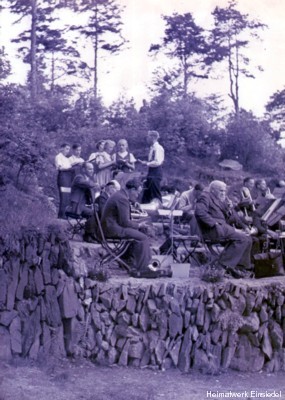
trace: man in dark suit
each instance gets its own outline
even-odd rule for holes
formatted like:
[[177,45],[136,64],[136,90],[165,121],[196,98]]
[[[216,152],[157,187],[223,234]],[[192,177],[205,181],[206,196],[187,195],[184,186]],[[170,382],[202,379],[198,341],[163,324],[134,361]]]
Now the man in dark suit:
[[156,277],[156,273],[152,270],[151,261],[151,253],[149,239],[145,234],[138,230],[146,224],[144,223],[139,223],[131,220],[130,202],[136,202],[142,188],[140,184],[135,180],[131,180],[126,183],[126,188],[118,191],[111,196],[107,201],[105,205],[101,219],[102,228],[106,238],[134,239],[129,247],[127,256],[128,262],[132,269],[141,273],[141,277],[144,277],[144,273],[146,273],[147,277]]
[[[108,199],[112,195],[121,188],[119,183],[115,180],[113,180],[108,182],[105,186],[105,188],[101,191],[99,196],[95,200],[95,204],[97,207],[97,211],[99,218],[101,218],[103,210]],[[94,213],[86,222],[85,227],[85,231],[83,237],[83,241],[91,243],[96,243],[98,234],[97,229],[98,227],[96,218]]]
[[95,204],[99,205],[98,206],[98,212],[99,218],[101,218],[103,210],[107,201],[109,198],[111,196],[117,191],[121,189],[121,187],[118,181],[114,180],[110,180],[105,186],[103,190],[101,190],[100,194],[95,200]]
[[203,191],[196,204],[196,208],[195,215],[204,238],[216,242],[226,240],[226,245],[219,257],[219,265],[226,269],[235,277],[246,277],[245,269],[250,271],[251,267],[251,256],[252,238],[245,233],[237,230],[232,226],[229,223],[231,217],[228,206],[226,203],[226,183],[219,181],[212,181],[209,187],[209,191]]
[[93,206],[95,198],[95,192],[99,190],[99,186],[94,179],[94,168],[92,164],[88,162],[83,163],[80,173],[76,175],[72,183],[71,192],[71,199],[70,203],[71,207],[71,212],[78,215],[82,215],[84,217],[90,217],[93,213]]

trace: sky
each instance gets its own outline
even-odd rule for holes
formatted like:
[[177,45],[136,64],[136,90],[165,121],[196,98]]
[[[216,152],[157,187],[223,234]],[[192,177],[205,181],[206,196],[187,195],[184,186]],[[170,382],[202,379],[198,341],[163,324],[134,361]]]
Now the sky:
[[[171,15],[175,12],[179,13],[192,12],[196,23],[209,30],[212,22],[211,13],[217,5],[221,7],[228,5],[226,0],[117,0],[121,5],[125,6],[123,14],[123,34],[129,41],[127,48],[118,55],[104,58],[99,62],[99,90],[105,103],[109,104],[122,95],[128,98],[133,98],[138,107],[142,104],[142,99],[149,99],[148,87],[151,83],[154,70],[161,65],[167,67],[168,61],[166,57],[154,59],[147,54],[152,43],[160,43],[164,33],[164,24],[161,15]],[[243,108],[251,110],[258,116],[262,116],[265,105],[273,93],[285,87],[285,0],[238,0],[238,9],[243,13],[248,13],[250,17],[268,25],[268,29],[260,32],[263,41],[258,41],[251,44],[248,53],[253,65],[262,65],[264,72],[255,71],[255,79],[242,78],[240,82],[240,103]],[[11,79],[15,82],[23,82],[27,69],[18,59],[15,45],[9,44],[10,39],[23,29],[24,21],[12,27],[10,18],[3,11],[0,17],[0,40],[6,46],[12,61],[14,73]],[[206,96],[213,93],[221,95],[227,105],[232,106],[228,94],[228,83],[226,72],[220,69],[215,79],[200,80],[192,84],[191,89],[201,96]],[[92,62],[92,51],[87,45],[83,55],[87,62]],[[68,21],[72,17],[66,13],[62,18]]]

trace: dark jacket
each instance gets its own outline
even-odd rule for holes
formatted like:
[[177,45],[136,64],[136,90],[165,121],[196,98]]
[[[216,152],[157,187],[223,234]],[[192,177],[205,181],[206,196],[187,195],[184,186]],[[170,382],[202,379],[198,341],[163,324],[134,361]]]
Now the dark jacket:
[[201,195],[197,201],[196,206],[195,215],[199,226],[202,232],[203,236],[210,239],[216,238],[220,238],[224,237],[224,231],[223,227],[231,228],[233,229],[231,225],[235,224],[234,225],[239,228],[243,228],[246,226],[234,210],[230,210],[227,205],[216,198],[212,193],[204,191]]
[[126,228],[138,229],[138,223],[131,220],[130,205],[129,199],[125,190],[122,189],[112,195],[107,201],[105,205],[101,219],[102,228],[104,232],[107,237],[119,237],[121,238],[126,237]]
[[109,196],[105,191],[101,191],[100,195],[96,198],[95,203],[96,204],[98,205],[98,212],[99,218],[101,218],[103,211],[104,208],[109,197]]
[[96,182],[87,176],[82,174],[77,174],[72,182],[71,195],[71,202],[72,212],[80,215],[85,209],[86,205],[90,205],[94,203],[94,190],[97,185]]
[[218,200],[212,193],[204,191],[201,195],[196,204],[196,208],[195,215],[198,221],[200,226],[205,229],[214,228],[217,222],[221,224],[227,223],[227,209],[226,205]]

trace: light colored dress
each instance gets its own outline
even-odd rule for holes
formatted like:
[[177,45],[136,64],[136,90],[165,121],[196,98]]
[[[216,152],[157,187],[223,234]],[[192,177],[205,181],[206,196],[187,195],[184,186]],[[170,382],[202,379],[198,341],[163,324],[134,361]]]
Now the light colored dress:
[[[109,166],[102,169],[98,169],[97,172],[97,180],[100,186],[105,186],[111,179],[112,181],[112,166]],[[104,152],[99,153],[100,157],[96,156],[98,157],[96,158],[98,167],[103,164],[110,162],[113,160],[113,156],[108,153],[104,151]]]

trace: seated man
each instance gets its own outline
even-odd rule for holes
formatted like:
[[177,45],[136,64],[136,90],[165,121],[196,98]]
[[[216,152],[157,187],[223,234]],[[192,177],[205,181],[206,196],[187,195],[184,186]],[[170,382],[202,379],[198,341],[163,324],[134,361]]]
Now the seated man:
[[254,198],[255,196],[255,204],[257,207],[261,205],[262,206],[267,203],[268,199],[269,200],[275,199],[275,196],[271,193],[270,189],[267,185],[267,183],[265,179],[257,179],[255,183]]
[[141,276],[156,277],[156,272],[152,270],[150,245],[148,237],[143,233],[138,230],[146,224],[144,223],[138,223],[131,220],[130,207],[130,202],[136,202],[141,190],[140,183],[135,180],[129,180],[126,184],[126,188],[118,191],[108,199],[105,205],[101,219],[102,228],[106,238],[134,239],[130,246],[126,255],[130,266],[135,271],[139,271]]
[[233,185],[228,188],[228,197],[235,203],[235,207],[238,212],[243,214],[246,218],[250,219],[255,208],[254,194],[253,190],[255,186],[255,180],[251,177],[246,177],[241,184]]
[[115,180],[110,180],[105,186],[103,190],[101,190],[100,194],[95,200],[95,204],[99,205],[98,206],[98,212],[99,218],[101,218],[104,207],[109,197],[115,193],[117,191],[121,189],[121,187],[119,183]]
[[80,215],[84,217],[90,217],[93,213],[93,205],[95,198],[95,192],[99,190],[99,187],[97,183],[94,179],[94,168],[92,164],[88,162],[83,163],[80,173],[76,175],[72,183],[71,192],[70,211],[75,214]]
[[[100,219],[105,205],[109,197],[121,188],[119,183],[115,180],[113,180],[108,182],[105,186],[103,190],[101,190],[100,195],[95,199],[95,203],[97,206],[97,210],[98,216]],[[83,238],[84,242],[93,243],[99,242],[97,236],[98,234],[97,230],[98,226],[95,214],[93,214],[86,222],[85,226],[85,230]]]
[[[197,201],[195,214],[204,238],[217,242],[225,240],[227,241],[224,249],[219,257],[219,262],[218,266],[221,266],[230,272],[235,277],[245,277],[246,273],[244,269],[251,270],[251,256],[252,238],[245,233],[239,232],[233,227],[229,223],[228,205],[226,203],[226,183],[219,181],[212,181],[209,187],[209,191],[203,191],[203,192]],[[240,269],[235,267],[242,267]]]
[[192,235],[199,235],[200,231],[199,230],[195,216],[195,209],[197,200],[200,196],[204,188],[203,184],[197,183],[195,186],[188,190],[183,192],[180,197],[176,208],[183,211],[182,222],[189,223],[190,227],[190,231]]

